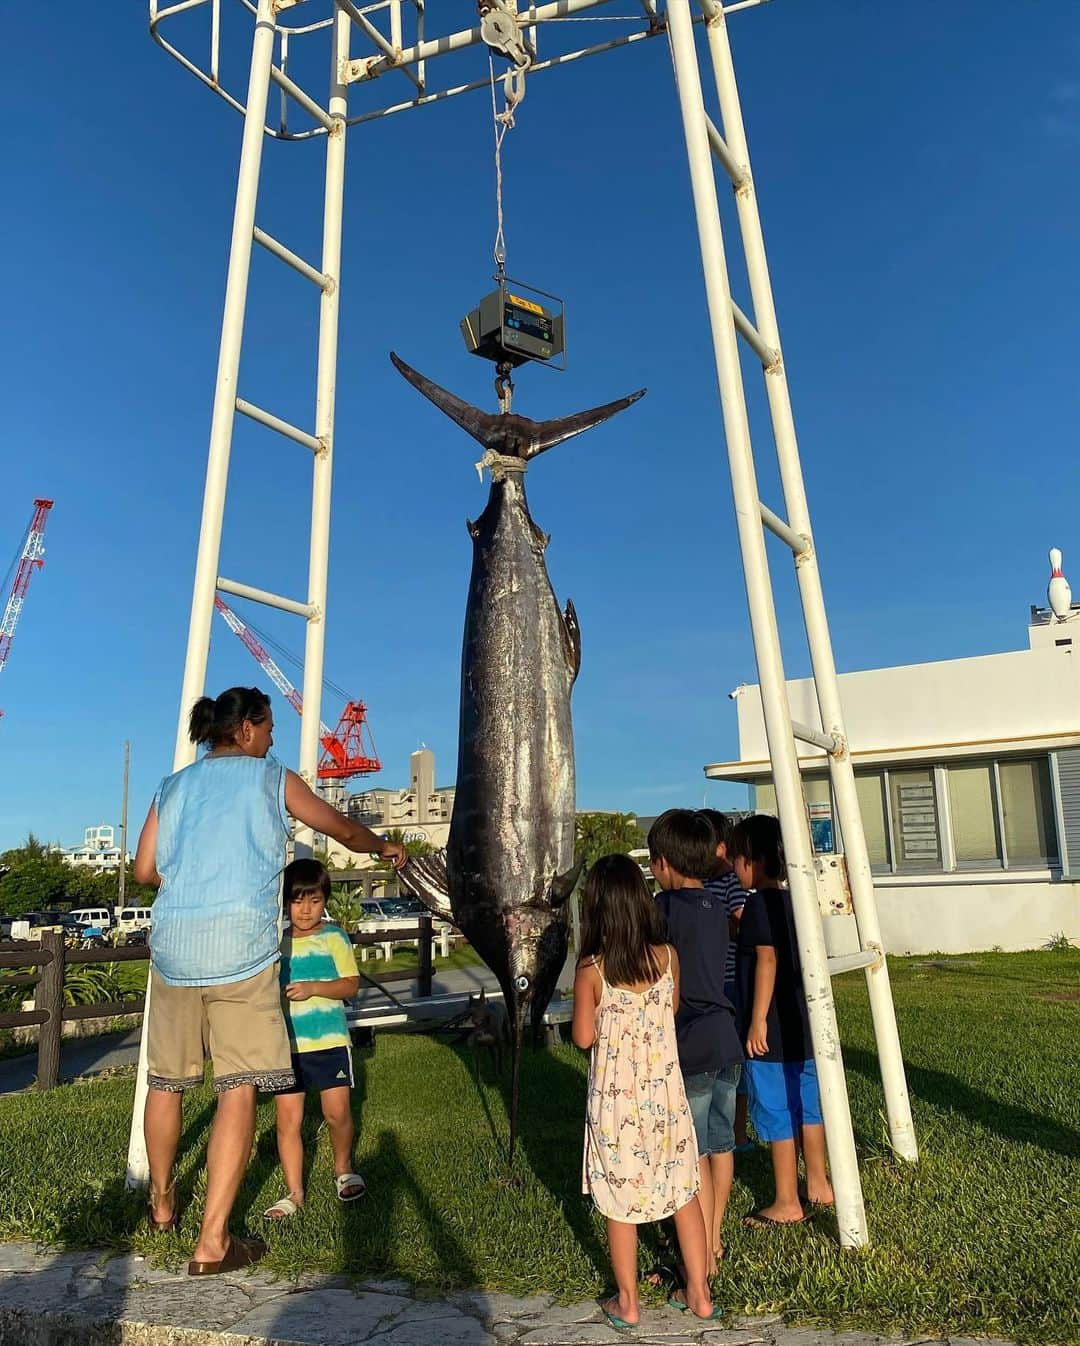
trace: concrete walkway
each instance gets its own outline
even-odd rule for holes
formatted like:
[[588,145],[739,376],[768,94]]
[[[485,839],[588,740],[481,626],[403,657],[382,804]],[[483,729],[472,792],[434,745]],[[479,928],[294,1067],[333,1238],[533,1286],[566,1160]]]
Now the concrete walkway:
[[[182,1273],[153,1269],[137,1256],[41,1252],[26,1244],[0,1244],[0,1346],[247,1346],[566,1346],[585,1346],[629,1340],[661,1346],[903,1346],[926,1338],[881,1338],[871,1334],[786,1328],[777,1317],[737,1318],[704,1324],[668,1308],[645,1309],[640,1327],[631,1334],[617,1332],[606,1324],[595,1301],[566,1306],[543,1294],[526,1299],[474,1292],[437,1299],[419,1297],[402,1281],[347,1282],[343,1277],[309,1277],[296,1283],[276,1280],[259,1271],[195,1280]],[[950,1346],[977,1346],[968,1339],[952,1338]],[[978,1346],[1008,1346],[984,1340]]]

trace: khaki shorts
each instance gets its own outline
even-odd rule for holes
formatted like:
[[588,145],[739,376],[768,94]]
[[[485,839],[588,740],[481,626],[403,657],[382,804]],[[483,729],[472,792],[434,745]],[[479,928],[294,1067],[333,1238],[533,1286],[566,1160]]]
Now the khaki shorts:
[[272,1093],[294,1085],[289,1041],[282,1006],[277,962],[249,978],[227,984],[203,986],[178,986],[167,983],[152,968],[150,976],[150,1013],[147,1050],[149,1088],[177,1093],[203,1084],[205,1057],[212,1060],[215,1090],[219,1093],[247,1083]]

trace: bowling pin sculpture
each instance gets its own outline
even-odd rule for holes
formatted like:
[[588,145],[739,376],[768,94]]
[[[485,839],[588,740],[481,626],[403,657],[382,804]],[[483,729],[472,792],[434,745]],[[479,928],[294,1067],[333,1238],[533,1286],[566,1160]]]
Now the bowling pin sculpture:
[[1057,547],[1049,550],[1049,559],[1052,573],[1048,586],[1047,595],[1050,608],[1060,621],[1070,616],[1072,598],[1070,585],[1061,571],[1062,553]]

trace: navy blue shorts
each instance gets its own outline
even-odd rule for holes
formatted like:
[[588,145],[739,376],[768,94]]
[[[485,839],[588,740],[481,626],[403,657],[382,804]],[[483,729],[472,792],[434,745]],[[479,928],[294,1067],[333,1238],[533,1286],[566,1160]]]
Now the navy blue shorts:
[[736,1088],[741,1071],[739,1063],[718,1069],[684,1077],[684,1085],[695,1128],[699,1157],[732,1152],[735,1148],[734,1127]]
[[806,1061],[786,1062],[769,1062],[749,1058],[745,1064],[749,1111],[755,1131],[761,1140],[769,1142],[793,1139],[801,1126],[822,1125],[819,1090],[815,1063],[812,1058]]
[[352,1087],[354,1083],[351,1049],[342,1046],[332,1048],[292,1054],[292,1064],[296,1079],[295,1086],[278,1092],[285,1094],[302,1094],[310,1090],[320,1092],[339,1087]]

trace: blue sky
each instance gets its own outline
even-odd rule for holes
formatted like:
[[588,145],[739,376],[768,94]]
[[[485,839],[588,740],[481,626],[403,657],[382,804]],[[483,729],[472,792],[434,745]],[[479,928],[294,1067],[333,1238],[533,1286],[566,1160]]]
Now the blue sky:
[[[915,0],[892,6],[865,0],[779,0],[730,20],[839,668],[845,670],[1021,647],[1028,603],[1044,599],[1047,546],[1058,543],[1078,577],[1076,316],[1080,298],[1080,12],[1072,0]],[[34,5],[6,14],[3,271],[0,350],[6,416],[0,554],[7,564],[39,494],[55,497],[45,570],[36,576],[0,694],[0,847],[34,832],[72,845],[87,824],[119,820],[122,740],[133,741],[132,824],[170,764],[189,605],[241,120],[150,42],[142,5],[107,4],[73,29],[63,76],[43,80],[57,50]],[[665,42],[656,40],[533,78],[505,149],[510,273],[568,297],[570,372],[523,372],[515,408],[537,417],[565,414],[647,385],[648,398],[613,424],[549,453],[528,475],[533,516],[553,536],[547,559],[557,595],[573,597],[583,625],[583,670],[574,696],[580,806],[652,812],[679,802],[739,802],[743,792],[704,784],[702,763],[738,755],[732,687],[754,678],[685,158]],[[490,105],[482,92],[350,132],[327,673],[367,702],[387,786],[404,783],[408,753],[423,740],[436,751],[440,783],[454,776],[461,621],[471,552],[463,521],[483,508],[474,444],[417,397],[389,366],[390,348],[459,394],[491,408],[490,367],[464,353],[456,323],[489,287],[494,221]],[[237,427],[221,572],[300,596],[307,548],[307,452],[251,425]],[[240,391],[301,424],[311,424],[316,306],[306,284],[264,256],[256,257]],[[259,221],[303,254],[318,258],[322,144],[267,145]],[[773,552],[789,676],[808,672],[790,568]],[[211,649],[210,688],[266,680],[222,625]],[[763,495],[779,500],[757,379],[750,381]],[[237,609],[299,651],[300,621],[236,603]],[[467,26],[470,5],[428,5],[433,30]],[[279,703],[279,755],[295,764],[298,720]],[[445,62],[454,83],[486,72],[478,51]],[[577,24],[582,45],[599,26]]]

